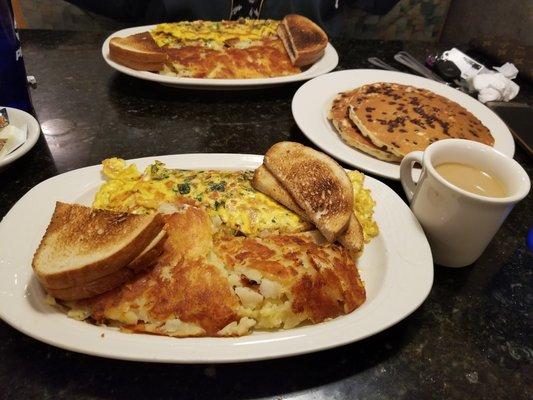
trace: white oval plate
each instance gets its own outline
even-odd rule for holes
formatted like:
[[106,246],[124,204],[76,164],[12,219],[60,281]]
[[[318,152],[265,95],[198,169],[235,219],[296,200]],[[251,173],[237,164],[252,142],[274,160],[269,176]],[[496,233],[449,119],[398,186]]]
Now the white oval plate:
[[110,35],[104,42],[102,46],[102,55],[107,64],[116,70],[134,77],[146,80],[158,82],[165,85],[182,88],[210,90],[236,90],[260,88],[311,79],[331,71],[338,65],[338,54],[332,45],[328,43],[323,57],[305,71],[297,74],[287,76],[267,78],[241,79],[214,79],[192,78],[175,77],[162,75],[146,71],[138,71],[127,67],[112,61],[109,57],[109,41],[114,37],[122,37],[148,31],[154,28],[156,25],[145,26],[129,28],[118,31]]
[[[408,207],[389,187],[370,177],[366,177],[365,186],[370,189],[376,202],[375,216],[381,232],[365,249],[359,267],[367,292],[367,300],[361,307],[350,314],[323,323],[278,332],[261,332],[239,338],[187,338],[183,339],[142,334],[129,334],[113,329],[74,320],[44,302],[45,294],[33,276],[31,265],[32,257],[51,218],[55,201],[74,202],[90,205],[97,189],[103,182],[100,166],[91,166],[59,175],[40,183],[19,200],[0,223],[0,317],[15,328],[28,335],[51,345],[78,352],[110,358],[157,362],[197,363],[237,362],[275,358],[312,352],[338,346],[359,340],[386,329],[406,317],[420,306],[429,293],[433,280],[433,264],[430,249],[423,231]],[[157,159],[172,167],[187,169],[255,169],[262,163],[262,156],[235,154],[184,154],[131,160],[141,169]]]
[[13,162],[28,152],[35,144],[39,138],[40,130],[40,126],[36,119],[33,116],[26,112],[18,109],[0,106],[0,108],[6,108],[11,126],[12,125],[21,128],[25,125],[27,125],[27,138],[25,142],[13,152],[4,157],[0,158],[0,168]]
[[297,124],[304,134],[317,146],[334,157],[350,165],[379,176],[396,180],[400,179],[399,164],[382,161],[348,146],[341,140],[333,126],[326,118],[333,99],[338,93],[364,85],[376,82],[390,82],[409,85],[430,90],[451,100],[463,106],[478,118],[491,132],[495,140],[494,148],[510,157],[514,157],[515,145],[512,135],[504,122],[491,110],[480,102],[468,95],[446,85],[424,78],[409,74],[399,72],[367,69],[357,69],[333,72],[314,79],[302,85],[294,95],[292,103],[292,113]]

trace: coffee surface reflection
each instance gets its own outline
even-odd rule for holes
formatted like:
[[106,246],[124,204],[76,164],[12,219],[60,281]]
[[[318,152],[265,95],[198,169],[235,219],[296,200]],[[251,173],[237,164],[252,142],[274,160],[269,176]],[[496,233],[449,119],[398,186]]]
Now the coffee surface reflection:
[[501,180],[477,167],[460,163],[443,163],[435,167],[436,171],[448,182],[468,192],[483,196],[500,198],[508,196],[507,189]]

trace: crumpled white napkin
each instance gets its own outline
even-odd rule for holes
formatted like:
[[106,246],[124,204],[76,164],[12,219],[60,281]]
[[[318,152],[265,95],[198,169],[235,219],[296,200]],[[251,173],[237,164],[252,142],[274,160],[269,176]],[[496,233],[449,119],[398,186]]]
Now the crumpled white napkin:
[[499,67],[495,67],[493,68],[505,76],[506,78],[511,79],[515,79],[517,76],[519,71],[518,70],[515,66],[514,64],[508,62]]
[[518,94],[520,87],[510,79],[516,78],[518,71],[512,63],[506,63],[500,67],[494,67],[499,72],[489,71],[480,73],[472,78],[472,85],[474,89],[478,91],[478,100],[484,103],[491,101],[509,101],[514,98]]

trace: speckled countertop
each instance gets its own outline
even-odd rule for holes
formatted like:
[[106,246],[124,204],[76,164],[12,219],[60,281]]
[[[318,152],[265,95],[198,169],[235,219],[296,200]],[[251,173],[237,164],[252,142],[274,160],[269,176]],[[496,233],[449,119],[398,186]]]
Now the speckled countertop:
[[[0,321],[0,399],[71,399],[150,398],[247,399],[264,398],[287,399],[530,399],[533,395],[532,305],[533,257],[525,248],[527,228],[533,225],[531,193],[511,214],[487,250],[472,267],[456,270],[436,267],[434,286],[427,300],[417,311],[397,325],[375,336],[353,344],[314,354],[264,362],[227,365],[165,365],[108,360],[65,351],[33,340]],[[178,153],[209,152],[263,153],[272,143],[288,139],[310,144],[296,126],[290,113],[290,102],[298,85],[244,92],[202,92],[173,89],[127,77],[111,70],[101,58],[100,47],[105,35],[35,31],[22,33],[23,48],[28,72],[37,77],[38,87],[33,93],[34,106],[44,133],[32,151],[0,173],[0,217],[24,194],[37,183],[59,173],[97,163],[113,154],[126,158]],[[365,61],[368,56],[378,56],[390,61],[395,52],[405,49],[420,57],[438,49],[427,44],[339,41],[334,43],[342,57],[339,69],[368,67]],[[521,149],[517,147],[516,158],[532,176],[532,162]],[[533,100],[531,87],[523,85],[519,100]],[[385,181],[399,192],[398,183]]]

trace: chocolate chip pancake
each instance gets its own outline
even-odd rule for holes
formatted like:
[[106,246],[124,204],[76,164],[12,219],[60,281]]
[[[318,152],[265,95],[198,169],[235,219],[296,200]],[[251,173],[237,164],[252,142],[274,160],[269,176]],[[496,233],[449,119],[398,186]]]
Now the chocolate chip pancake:
[[429,145],[438,140],[453,138],[466,139],[475,141],[490,145],[494,145],[494,139],[487,128],[474,115],[458,104],[428,90],[392,83],[385,83],[381,82],[363,86],[352,97],[349,108],[349,118],[360,130],[362,134],[368,138],[377,146],[383,146],[388,151],[399,157],[404,157],[409,152],[418,150],[422,151]]
[[349,119],[348,112],[348,108],[353,97],[356,96],[359,89],[343,92],[338,94],[333,101],[328,117],[334,127],[337,131],[340,137],[347,145],[370,155],[381,160],[393,162],[399,162],[401,158],[375,145],[369,138],[365,137],[353,122]]

